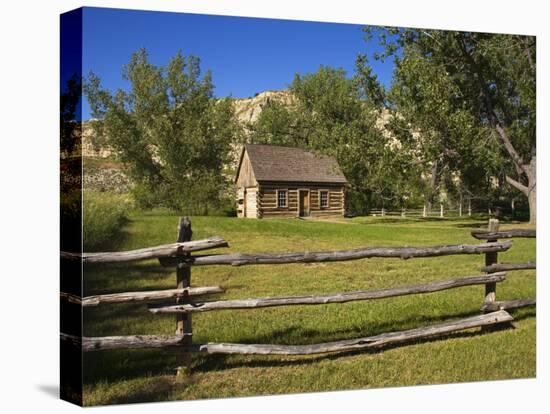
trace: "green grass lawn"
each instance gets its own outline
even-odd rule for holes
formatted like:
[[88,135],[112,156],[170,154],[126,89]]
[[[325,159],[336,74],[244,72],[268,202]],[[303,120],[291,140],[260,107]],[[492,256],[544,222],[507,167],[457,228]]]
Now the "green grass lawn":
[[[476,329],[442,338],[374,351],[303,357],[221,355],[192,355],[192,376],[181,383],[174,383],[175,355],[166,350],[123,350],[86,353],[84,357],[84,401],[86,405],[258,395],[534,377],[535,373],[535,308],[527,308],[511,312],[515,318],[513,328],[482,333]],[[478,314],[484,294],[484,286],[473,286],[428,294],[343,304],[280,307],[246,310],[224,310],[193,315],[193,341],[197,343],[216,342],[307,344],[359,337],[423,326]],[[480,274],[484,259],[481,254],[420,259],[372,259],[335,263],[249,266],[208,266],[192,268],[192,286],[222,285],[227,291],[209,298],[220,299],[340,292],[362,289],[378,289]],[[346,249],[363,246],[421,246],[478,242],[470,236],[470,228],[487,225],[483,220],[423,220],[362,217],[344,220],[340,223],[296,220],[252,220],[218,217],[192,217],[193,239],[216,235],[224,237],[231,246],[222,252],[263,252]],[[91,336],[142,334],[174,334],[175,315],[150,315],[145,304],[116,304],[84,309],[84,335]],[[85,269],[84,284],[85,295],[127,291],[175,288],[175,271],[161,267],[156,261],[96,266]],[[163,212],[132,214],[121,242],[111,244],[110,249],[125,250],[173,242],[176,238],[178,217]],[[535,271],[510,272],[507,280],[497,286],[497,300],[535,297]],[[512,249],[499,255],[499,262],[535,261],[535,240],[515,239]],[[509,222],[500,228],[521,226]]]

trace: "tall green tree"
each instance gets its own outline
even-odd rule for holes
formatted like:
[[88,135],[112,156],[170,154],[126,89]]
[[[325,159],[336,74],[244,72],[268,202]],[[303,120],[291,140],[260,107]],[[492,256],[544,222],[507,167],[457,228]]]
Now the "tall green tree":
[[131,83],[128,91],[118,90],[113,94],[101,87],[100,79],[92,73],[88,78],[84,88],[92,110],[92,115],[101,121],[94,123],[96,131],[130,168],[130,173],[136,183],[133,193],[142,206],[165,206],[170,208],[204,214],[212,204],[216,204],[228,183],[222,169],[229,163],[231,145],[239,136],[240,128],[235,119],[232,103],[229,99],[217,100],[213,98],[213,85],[210,71],[201,77],[199,58],[192,56],[184,57],[180,52],[164,67],[156,66],[149,62],[147,52],[143,48],[133,54],[130,61],[123,69],[123,77]]
[[531,223],[536,223],[536,110],[535,105],[536,57],[535,37],[524,36],[432,30],[404,29],[387,28],[382,30],[381,42],[387,48],[384,57],[393,56],[397,66],[393,96],[396,111],[403,113],[409,122],[430,137],[429,151],[435,151],[432,156],[447,152],[452,158],[435,156],[436,163],[442,162],[460,171],[463,177],[471,177],[475,167],[485,176],[502,177],[507,183],[526,197],[529,205]]
[[[408,53],[406,59],[397,61],[392,87],[388,95],[392,117],[387,127],[414,157],[414,162],[425,179],[422,186],[426,209],[430,211],[434,202],[441,201],[440,196],[444,192],[459,199],[464,191],[471,197],[474,192],[471,183],[485,182],[483,175],[495,173],[494,167],[475,149],[481,135],[488,133],[476,127],[477,123],[471,114],[461,106],[461,95],[442,67],[425,65],[422,58],[414,53]],[[475,176],[461,173],[471,166],[473,162],[481,162],[486,167],[471,170],[480,173]],[[482,190],[486,195],[487,187]]]
[[403,168],[403,155],[377,123],[381,115],[379,101],[382,97],[382,89],[372,75],[363,59],[358,59],[356,76],[348,79],[344,70],[321,66],[317,72],[300,75],[296,75],[289,89],[294,98],[294,105],[287,106],[274,102],[264,108],[254,126],[250,139],[255,142],[261,142],[299,147],[312,150],[335,157],[350,183],[347,199],[349,212],[359,214],[365,213],[374,206],[388,205],[401,206],[410,194],[407,176],[408,170]]

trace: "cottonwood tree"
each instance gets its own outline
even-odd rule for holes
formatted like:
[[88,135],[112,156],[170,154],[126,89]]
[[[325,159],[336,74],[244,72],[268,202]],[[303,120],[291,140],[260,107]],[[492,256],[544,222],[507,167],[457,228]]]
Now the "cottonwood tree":
[[[468,168],[472,170],[470,153],[476,154],[477,169],[484,171],[484,175],[502,175],[507,183],[522,193],[528,199],[531,223],[536,223],[536,118],[535,103],[536,57],[535,37],[525,36],[431,30],[385,28],[381,30],[381,42],[386,48],[383,57],[393,56],[397,65],[394,93],[396,108],[400,113],[409,113],[408,120],[417,123],[419,128],[432,135],[432,149],[442,142],[442,148],[456,152],[457,168],[462,172]],[[367,33],[372,33],[372,28],[367,28]]]
[[[274,102],[264,108],[254,126],[250,139],[254,142],[261,142],[299,147],[316,151],[336,158],[350,184],[350,190],[347,197],[348,211],[355,213],[365,213],[372,205],[397,204],[401,198],[397,193],[403,192],[399,186],[406,182],[402,177],[401,159],[390,141],[377,126],[379,115],[379,107],[371,97],[373,88],[377,80],[373,77],[369,78],[370,85],[367,89],[359,77],[347,78],[344,70],[321,66],[317,72],[296,75],[289,89],[294,98],[294,105],[287,106]],[[364,62],[357,62],[359,67]]]
[[[448,195],[455,195],[455,199],[459,199],[464,192],[472,193],[469,178],[475,178],[474,183],[485,182],[479,174],[473,177],[471,172],[476,171],[485,174],[495,172],[494,166],[486,158],[483,146],[481,155],[477,148],[478,143],[484,141],[479,138],[488,131],[476,127],[477,123],[469,111],[463,109],[460,102],[461,96],[460,92],[440,66],[427,66],[423,64],[423,59],[413,52],[407,54],[407,58],[396,62],[392,86],[388,95],[389,109],[392,114],[391,120],[386,126],[403,145],[403,149],[411,153],[413,163],[420,171],[424,179],[421,185],[427,212],[431,211],[433,203],[439,200],[444,190]],[[471,167],[475,167],[466,174],[461,174]],[[481,169],[475,163],[483,164],[485,168]]]
[[164,67],[156,66],[149,62],[147,52],[143,48],[133,54],[130,61],[123,69],[123,77],[131,83],[128,91],[119,90],[113,93],[102,88],[98,77],[90,73],[84,88],[94,117],[101,121],[93,123],[97,133],[106,140],[107,144],[115,150],[122,162],[126,163],[135,182],[134,196],[143,207],[163,206],[198,214],[207,214],[209,205],[216,204],[227,184],[223,171],[224,166],[228,164],[232,142],[237,139],[240,129],[235,119],[233,106],[229,99],[217,100],[213,98],[213,85],[210,71],[201,77],[199,58],[192,56],[184,57],[180,52]]

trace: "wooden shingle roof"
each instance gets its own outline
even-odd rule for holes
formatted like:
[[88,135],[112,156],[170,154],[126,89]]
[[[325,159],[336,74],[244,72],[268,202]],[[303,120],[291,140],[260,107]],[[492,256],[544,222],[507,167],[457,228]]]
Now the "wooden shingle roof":
[[300,182],[323,183],[348,183],[344,175],[343,175],[337,162],[333,157],[318,154],[298,148],[256,144],[246,144],[243,150],[247,152],[250,160],[255,177],[258,182],[267,181]]

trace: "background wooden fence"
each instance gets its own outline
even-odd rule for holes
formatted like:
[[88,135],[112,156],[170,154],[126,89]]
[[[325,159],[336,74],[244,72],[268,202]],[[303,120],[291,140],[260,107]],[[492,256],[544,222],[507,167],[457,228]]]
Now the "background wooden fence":
[[[505,280],[507,271],[536,268],[534,263],[497,263],[498,253],[510,249],[512,242],[498,240],[516,237],[536,237],[535,231],[527,230],[498,231],[498,220],[490,220],[488,229],[472,231],[472,235],[483,243],[424,247],[368,247],[345,250],[323,252],[231,254],[190,254],[210,249],[228,247],[228,243],[220,236],[192,242],[192,230],[190,221],[185,217],[179,221],[177,241],[171,244],[123,252],[87,253],[80,254],[61,252],[61,259],[82,261],[85,266],[101,263],[124,262],[157,258],[163,266],[176,267],[176,289],[142,292],[126,292],[91,296],[83,298],[61,292],[61,299],[87,307],[107,304],[133,302],[152,302],[174,298],[174,304],[150,305],[148,310],[155,314],[173,313],[176,317],[175,335],[142,335],[95,337],[79,337],[61,333],[62,340],[72,343],[84,352],[124,348],[175,348],[177,352],[178,376],[189,372],[191,352],[222,353],[303,355],[372,348],[440,335],[477,327],[484,327],[514,320],[505,310],[536,304],[534,298],[512,300],[503,302],[496,301],[496,284]],[[354,339],[309,345],[287,345],[219,343],[194,344],[192,340],[192,313],[227,309],[252,309],[265,307],[299,305],[315,305],[379,299],[405,295],[430,293],[472,285],[485,285],[485,295],[480,315],[430,326]],[[388,289],[332,293],[320,295],[291,296],[208,301],[200,300],[200,295],[224,292],[219,286],[191,287],[191,270],[193,266],[218,265],[249,265],[345,261],[376,257],[407,259],[421,257],[434,257],[459,254],[485,254],[485,266],[480,269],[484,274]]]
[[469,205],[451,208],[442,204],[436,204],[429,211],[426,207],[422,208],[398,208],[390,209],[384,208],[370,209],[367,215],[377,217],[399,217],[422,218],[451,218],[470,217],[473,215],[487,215],[490,217],[508,217],[514,219],[520,217],[529,217],[528,211],[524,209],[520,210],[514,210],[507,208],[503,208],[499,206],[489,206],[486,208],[473,207]]

